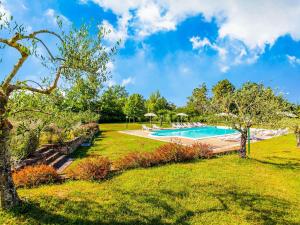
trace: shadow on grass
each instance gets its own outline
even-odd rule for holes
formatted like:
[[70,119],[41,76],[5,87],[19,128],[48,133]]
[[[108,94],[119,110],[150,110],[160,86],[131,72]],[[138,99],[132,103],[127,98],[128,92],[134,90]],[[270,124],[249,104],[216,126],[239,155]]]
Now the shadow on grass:
[[[291,203],[275,197],[231,190],[220,193],[213,192],[210,188],[211,186],[204,185],[198,188],[199,193],[216,201],[215,206],[207,206],[199,202],[195,201],[191,204],[190,200],[192,199],[194,193],[186,190],[176,191],[168,189],[155,190],[154,192],[127,191],[123,189],[114,189],[120,196],[111,202],[98,202],[84,198],[76,201],[64,198],[50,197],[41,197],[38,201],[27,202],[21,207],[10,212],[11,216],[15,217],[21,222],[25,221],[29,224],[75,224],[108,225],[151,224],[155,225],[176,224],[185,225],[190,224],[194,224],[193,217],[204,218],[217,216],[213,219],[220,220],[220,213],[237,215],[241,214],[239,221],[246,221],[252,224],[261,224],[268,225],[274,224],[295,225],[300,223],[291,220]],[[236,220],[231,223],[235,224]],[[223,221],[219,221],[221,225]],[[201,224],[201,219],[198,224]],[[184,200],[189,199],[187,202]]]
[[267,157],[267,160],[255,159],[251,159],[253,160],[260,163],[273,166],[280,169],[285,169],[300,170],[300,160],[295,158],[289,158],[279,157],[273,156],[275,157]]
[[[133,211],[126,202],[122,202],[115,205],[111,205],[112,208],[104,206],[94,201],[73,201],[65,199],[52,198],[48,197],[41,200],[50,202],[47,208],[46,206],[40,207],[40,204],[36,202],[26,202],[20,207],[9,212],[13,216],[21,219],[17,221],[25,221],[29,224],[67,224],[90,225],[124,225],[139,224],[143,225],[146,224],[161,225],[170,224],[162,222],[162,218],[160,216],[154,217],[146,217],[141,215],[137,212]],[[59,213],[55,212],[59,209]]]
[[224,204],[231,205],[235,204],[239,206],[243,210],[247,211],[246,220],[255,224],[274,225],[272,224],[293,225],[299,224],[300,221],[296,222],[288,218],[293,218],[289,214],[291,207],[291,203],[285,200],[276,198],[277,197],[256,194],[252,193],[244,192],[232,191],[228,191],[228,192],[218,195],[219,198],[223,200]]
[[104,139],[106,137],[105,132],[107,131],[102,131],[94,137],[93,144],[91,146],[87,147],[82,147],[82,146],[75,150],[70,156],[71,158],[76,159],[81,159],[91,155],[92,154],[89,154],[90,149],[95,146],[95,142],[100,143],[100,141]]

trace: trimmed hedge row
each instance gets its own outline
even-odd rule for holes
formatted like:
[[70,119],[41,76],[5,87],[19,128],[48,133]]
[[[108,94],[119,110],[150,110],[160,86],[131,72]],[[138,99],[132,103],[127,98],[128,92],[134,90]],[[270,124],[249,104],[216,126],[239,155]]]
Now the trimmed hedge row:
[[180,144],[174,143],[169,143],[159,147],[153,152],[134,153],[130,153],[121,159],[116,161],[115,165],[117,170],[124,170],[132,168],[143,167],[143,168],[171,163],[182,162],[193,160],[199,158],[208,158],[212,157],[212,152],[207,144],[196,143],[190,146],[184,146]]

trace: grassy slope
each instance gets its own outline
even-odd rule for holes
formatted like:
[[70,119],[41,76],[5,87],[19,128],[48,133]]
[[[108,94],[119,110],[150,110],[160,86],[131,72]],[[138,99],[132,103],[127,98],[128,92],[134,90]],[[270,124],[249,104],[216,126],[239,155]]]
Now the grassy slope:
[[[78,181],[57,185],[46,186],[29,190],[23,189],[19,191],[20,195],[29,202],[21,210],[4,214],[0,212],[0,223],[15,224],[121,224],[300,224],[300,150],[296,149],[293,136],[291,135],[252,144],[252,159],[242,160],[235,155],[229,155],[218,158],[187,163],[170,165],[147,169],[137,169],[125,172],[108,180],[99,183]],[[139,146],[133,143],[142,141],[133,140],[129,137],[127,145],[123,135],[110,130],[104,139],[100,141],[101,150],[95,147],[90,150],[116,158],[114,151],[121,152],[130,150],[129,146]],[[149,150],[155,147],[151,140],[142,139],[146,146],[149,141]],[[111,130],[120,129],[123,125],[114,125],[105,127]],[[110,142],[116,143],[116,139],[121,141],[113,147],[109,146]],[[101,142],[107,147],[101,147]]]

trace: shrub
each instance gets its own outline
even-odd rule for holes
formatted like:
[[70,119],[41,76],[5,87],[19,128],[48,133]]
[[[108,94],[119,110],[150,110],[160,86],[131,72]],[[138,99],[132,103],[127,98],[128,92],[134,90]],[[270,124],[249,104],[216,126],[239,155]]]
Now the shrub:
[[91,180],[98,180],[106,178],[109,173],[111,170],[111,161],[107,158],[97,156],[99,157],[93,158],[88,158],[82,161],[72,169],[68,172],[69,177],[74,179]]
[[90,123],[82,125],[82,127],[86,129],[87,131],[91,132],[95,132],[99,131],[99,125],[97,123],[93,122]]
[[39,145],[39,141],[40,131],[39,129],[33,129],[29,130],[29,129],[21,134],[13,135],[10,141],[10,148],[13,149],[12,153],[13,157],[17,160],[23,159],[29,156],[33,153],[35,152]]
[[87,138],[91,133],[95,133],[99,132],[99,125],[96,123],[90,123],[82,125],[81,125],[75,128],[73,131],[74,136],[79,137],[79,136],[83,136]]
[[176,161],[177,155],[176,157],[177,152],[182,146],[182,145],[175,143],[167,143],[169,144],[165,144],[159,147],[153,152],[154,164],[163,164]]
[[115,165],[116,169],[121,170],[140,167],[148,167],[163,164],[174,162],[182,162],[192,160],[199,158],[210,158],[213,154],[208,145],[199,143],[196,143],[190,146],[185,146],[178,143],[168,143],[157,148],[154,152],[148,153],[131,153],[116,161],[114,165]]
[[48,184],[53,183],[59,180],[60,178],[56,171],[53,167],[46,165],[38,165],[34,166],[28,166],[18,171],[13,173],[13,179],[16,186],[17,187],[34,187],[43,184]]
[[137,152],[135,153],[130,153],[125,156],[119,160],[116,161],[114,165],[116,169],[120,170],[131,169],[131,168],[144,167],[144,168],[149,167],[153,165],[153,154],[151,153],[141,153]]
[[180,148],[179,147],[176,153],[176,161],[179,162],[187,161],[196,159],[197,157],[198,159],[199,153],[198,149],[192,147],[184,146]]
[[208,144],[196,143],[195,143],[189,147],[196,150],[194,151],[197,151],[198,157],[201,158],[211,158],[213,156],[213,152]]

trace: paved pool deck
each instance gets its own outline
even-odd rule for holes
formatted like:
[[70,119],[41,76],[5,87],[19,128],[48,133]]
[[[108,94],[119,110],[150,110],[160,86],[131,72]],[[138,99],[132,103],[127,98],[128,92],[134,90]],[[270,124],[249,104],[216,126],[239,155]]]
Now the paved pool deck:
[[202,143],[209,144],[212,148],[214,152],[214,153],[218,154],[219,153],[223,153],[235,151],[239,150],[240,146],[240,144],[239,140],[237,141],[230,141],[222,140],[222,137],[216,137],[200,139],[195,139],[197,140],[181,137],[161,137],[151,136],[151,132],[147,131],[139,130],[126,130],[124,131],[118,131],[121,133],[147,138],[164,142],[179,142],[185,145],[191,145],[196,142],[198,143]]

